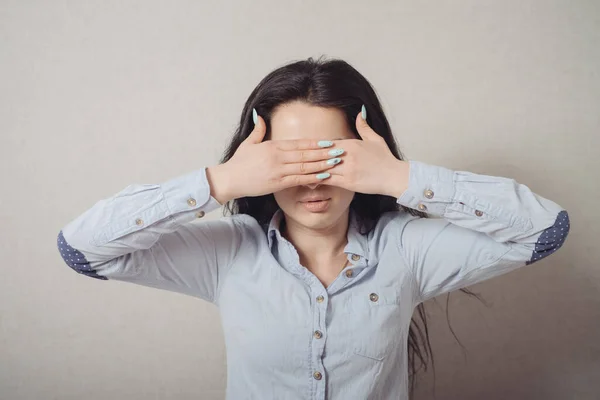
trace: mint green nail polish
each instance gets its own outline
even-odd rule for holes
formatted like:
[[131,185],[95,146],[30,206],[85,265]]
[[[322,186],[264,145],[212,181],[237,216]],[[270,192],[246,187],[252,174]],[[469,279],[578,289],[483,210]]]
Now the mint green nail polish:
[[333,149],[328,152],[328,153],[330,156],[335,157],[340,155],[344,153],[344,150],[342,149]]
[[338,164],[341,160],[341,158],[333,158],[328,160],[327,159],[326,164],[330,165],[334,165]]
[[365,107],[363,103],[362,107],[361,112],[363,120],[366,120],[367,116],[367,112]]
[[257,112],[254,107],[253,109],[253,121],[255,125],[258,121],[258,117]]
[[317,175],[316,174],[317,179],[324,179],[330,177],[330,174],[328,173],[321,173]]
[[319,147],[329,147],[333,145],[333,143],[332,141],[328,141],[322,140],[324,141],[319,141],[318,144]]

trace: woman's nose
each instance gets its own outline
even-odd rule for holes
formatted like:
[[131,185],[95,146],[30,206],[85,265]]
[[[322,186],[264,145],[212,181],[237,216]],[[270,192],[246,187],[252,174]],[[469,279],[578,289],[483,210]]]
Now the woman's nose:
[[311,189],[312,190],[313,190],[320,186],[322,184],[318,183],[313,184],[303,185]]

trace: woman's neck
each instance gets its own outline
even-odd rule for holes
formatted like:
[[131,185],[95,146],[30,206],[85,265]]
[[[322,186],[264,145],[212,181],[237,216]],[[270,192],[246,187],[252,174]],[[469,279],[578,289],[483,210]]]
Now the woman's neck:
[[282,222],[281,234],[295,247],[300,257],[301,264],[310,269],[309,266],[322,265],[330,265],[334,268],[338,268],[340,265],[332,265],[335,261],[345,257],[344,250],[348,242],[347,237],[348,226],[349,222],[348,213],[345,213],[336,223],[324,229],[315,229],[297,224],[284,218]]

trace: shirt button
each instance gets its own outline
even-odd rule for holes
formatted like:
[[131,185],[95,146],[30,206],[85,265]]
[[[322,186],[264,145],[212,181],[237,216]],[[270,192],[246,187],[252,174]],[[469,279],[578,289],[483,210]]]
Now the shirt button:
[[322,332],[321,332],[318,330],[317,329],[314,333],[314,337],[317,339],[320,339],[322,336]]
[[372,302],[376,302],[378,299],[378,295],[375,293],[371,293],[369,297]]
[[434,194],[434,192],[433,191],[428,189],[424,193],[425,197],[429,199],[433,198]]
[[420,203],[421,204],[418,204],[417,208],[422,211],[427,210],[427,208],[424,204]]
[[196,205],[196,200],[192,198],[191,198],[187,200],[188,205],[192,206],[192,207]]
[[322,303],[324,299],[325,298],[321,295],[319,295],[320,296],[317,296],[316,300],[318,301],[316,302]]
[[351,257],[351,258],[353,261],[357,261],[360,260],[360,256],[356,254],[353,254]]
[[345,273],[348,278],[352,277],[353,273],[353,271],[351,270],[347,270],[346,273]]
[[320,372],[316,371],[313,375],[314,379],[319,380],[323,379],[322,378],[322,374]]
[[483,214],[483,212],[479,210],[476,210],[475,213],[476,216],[481,217]]
[[138,218],[139,219],[135,219],[137,220],[135,221],[138,226],[140,226],[144,224],[143,220]]
[[205,212],[204,211],[200,211],[196,213],[196,217],[198,218],[202,218],[205,214]]

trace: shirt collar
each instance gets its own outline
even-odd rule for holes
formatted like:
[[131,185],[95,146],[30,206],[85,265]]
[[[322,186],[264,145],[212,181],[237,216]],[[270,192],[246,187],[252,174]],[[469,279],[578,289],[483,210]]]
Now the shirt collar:
[[[360,233],[359,230],[359,226],[355,214],[351,208],[349,215],[349,224],[347,236],[348,242],[344,250],[345,253],[356,254],[368,260],[368,240],[367,236]],[[279,208],[274,214],[271,219],[268,226],[267,235],[268,245],[271,250],[275,240],[281,240],[282,238],[279,228],[284,217],[283,211]]]

